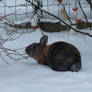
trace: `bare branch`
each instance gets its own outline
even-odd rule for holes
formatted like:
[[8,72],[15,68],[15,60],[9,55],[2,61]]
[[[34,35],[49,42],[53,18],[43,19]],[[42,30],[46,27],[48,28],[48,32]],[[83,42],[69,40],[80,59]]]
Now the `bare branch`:
[[83,9],[79,0],[77,0],[81,10],[82,11],[87,22],[88,22],[87,16],[86,15]]
[[42,9],[38,6],[33,3],[29,0],[25,0],[28,2],[34,6],[35,6],[43,12],[44,12],[57,19],[63,23],[68,27],[71,29],[72,29],[76,32],[80,33],[81,34],[88,35],[86,36],[92,37],[92,35],[88,33],[79,31],[79,30],[72,27],[72,26],[65,22],[63,20],[56,16]]

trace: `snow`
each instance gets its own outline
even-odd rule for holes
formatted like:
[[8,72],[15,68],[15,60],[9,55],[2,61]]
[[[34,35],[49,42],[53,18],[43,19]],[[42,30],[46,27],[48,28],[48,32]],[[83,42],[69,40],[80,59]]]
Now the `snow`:
[[38,22],[38,19],[36,15],[34,15],[34,16],[31,20],[31,24],[32,26],[36,26]]
[[[58,72],[54,71],[50,68],[46,66],[40,65],[33,59],[29,58],[29,61],[22,60],[21,62],[15,62],[13,61],[8,64],[2,64],[3,62],[0,64],[0,91],[3,92],[23,92],[27,91],[28,92],[32,91],[33,92],[54,92],[64,92],[62,91],[69,92],[91,92],[92,90],[92,61],[91,63],[92,57],[92,42],[91,44],[92,38],[78,34],[79,35],[74,35],[74,32],[70,32],[69,35],[69,39],[68,36],[68,32],[62,32],[58,33],[44,33],[48,35],[49,39],[49,40],[48,44],[52,43],[56,41],[63,41],[71,43],[76,46],[79,50],[81,54],[82,60],[82,69],[78,72]],[[14,41],[10,41],[6,43],[5,44],[6,47],[11,48],[18,48],[25,47],[34,42],[39,42],[40,38],[42,35],[39,28],[35,32],[27,34],[22,35],[20,38]],[[12,44],[14,45],[11,45]]]
[[[78,48],[81,54],[82,60],[82,69],[78,72],[57,72],[48,67],[43,65],[39,65],[34,59],[30,58],[27,59],[29,60],[24,59],[19,62],[16,62],[8,58],[7,57],[7,56],[4,57],[7,61],[10,64],[6,64],[0,57],[0,92],[91,92],[92,90],[92,42],[92,38],[89,37],[78,33],[76,36],[75,33],[72,29],[70,32],[47,33],[43,32],[47,35],[48,35],[49,41],[48,39],[48,44],[50,44],[57,41],[64,41],[72,44]],[[4,45],[6,48],[15,49],[23,48],[34,42],[39,42],[40,39],[42,35],[41,32],[41,30],[39,28],[35,31],[30,33],[24,34],[17,39],[13,41],[7,41]],[[2,31],[4,30],[0,31],[0,34],[4,34],[5,37],[5,35]],[[89,29],[83,31],[87,32],[86,31],[88,32]],[[20,33],[16,33],[16,36],[20,35],[18,34]],[[19,2],[23,0],[21,0],[17,2],[21,3]],[[18,21],[17,24],[21,21]],[[53,2],[51,1],[51,3],[55,3]],[[25,53],[24,49],[23,52],[24,53]],[[11,2],[12,3],[7,3],[9,4],[13,3]],[[45,2],[46,4],[46,1]]]
[[[92,78],[91,74],[84,72],[75,73],[69,72],[62,73],[60,72],[55,72],[52,70],[48,69],[48,67],[43,66],[35,64],[25,63],[19,63],[21,64],[17,64],[13,65],[15,64],[9,66],[5,69],[4,69],[3,73],[1,73],[0,80],[1,81],[0,84],[1,84],[0,87],[0,91],[3,92],[13,92],[11,91],[16,92],[22,92],[20,91],[25,92],[25,91],[29,92],[31,91],[34,92],[48,92],[46,91],[51,92],[57,92],[55,91],[62,92],[62,91],[69,92],[79,92],[84,91],[84,92],[88,91],[86,92],[91,92],[92,88],[91,83],[92,81],[91,76]],[[0,70],[0,72],[2,72],[2,70]],[[85,76],[86,75],[88,76]]]

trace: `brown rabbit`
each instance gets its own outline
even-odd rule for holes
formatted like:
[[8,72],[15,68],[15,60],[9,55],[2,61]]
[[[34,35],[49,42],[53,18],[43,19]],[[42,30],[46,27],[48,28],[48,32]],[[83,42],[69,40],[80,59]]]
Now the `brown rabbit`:
[[39,65],[40,64],[46,65],[52,68],[53,70],[58,71],[74,71],[76,72],[80,70],[81,66],[81,58],[80,53],[76,47],[75,47],[71,44],[64,42],[56,42],[50,45],[47,45],[48,40],[48,36],[44,35],[40,40],[40,42],[38,43],[34,43],[28,46],[25,51],[26,51],[27,54],[32,58],[33,58],[38,61]]

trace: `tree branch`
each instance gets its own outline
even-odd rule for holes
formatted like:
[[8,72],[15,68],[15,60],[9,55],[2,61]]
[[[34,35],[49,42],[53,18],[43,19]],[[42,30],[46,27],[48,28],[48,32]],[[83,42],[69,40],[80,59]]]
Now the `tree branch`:
[[92,37],[92,35],[88,33],[82,32],[72,27],[72,26],[65,22],[63,20],[56,16],[42,9],[38,6],[33,3],[29,0],[26,0],[26,1],[36,7],[41,11],[44,12],[57,19],[63,23],[69,28],[74,30],[74,31],[79,33],[82,34],[86,35],[90,37]]

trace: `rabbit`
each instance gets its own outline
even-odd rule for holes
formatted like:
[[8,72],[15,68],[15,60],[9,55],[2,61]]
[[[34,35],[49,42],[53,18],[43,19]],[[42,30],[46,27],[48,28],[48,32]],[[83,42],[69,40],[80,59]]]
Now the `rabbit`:
[[53,70],[58,71],[67,71],[78,72],[81,68],[81,58],[79,50],[74,46],[72,44],[60,41],[59,42],[55,42],[49,45],[47,45],[48,40],[48,36],[47,35],[43,35],[45,36],[42,36],[39,43],[34,43],[30,45],[27,47],[26,47],[25,51],[30,57],[35,59],[35,61],[36,59],[38,63],[44,65],[51,67]]

